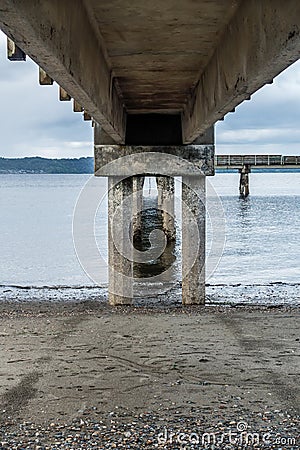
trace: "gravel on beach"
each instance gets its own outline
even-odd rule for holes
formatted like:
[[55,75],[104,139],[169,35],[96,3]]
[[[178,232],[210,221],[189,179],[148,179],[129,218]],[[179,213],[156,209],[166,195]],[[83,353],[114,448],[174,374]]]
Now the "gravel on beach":
[[8,420],[0,425],[0,450],[7,450],[36,449],[34,450],[75,449],[189,449],[244,449],[248,448],[267,449],[299,449],[300,417],[296,413],[277,410],[273,411],[255,412],[236,410],[226,411],[227,406],[223,404],[217,409],[205,413],[203,409],[191,408],[190,413],[184,415],[179,411],[172,411],[171,415],[165,411],[153,413],[146,412],[135,415],[123,408],[117,408],[108,414],[105,418],[98,414],[96,406],[77,413],[78,417],[67,423],[57,420],[44,425],[27,422],[17,423]]

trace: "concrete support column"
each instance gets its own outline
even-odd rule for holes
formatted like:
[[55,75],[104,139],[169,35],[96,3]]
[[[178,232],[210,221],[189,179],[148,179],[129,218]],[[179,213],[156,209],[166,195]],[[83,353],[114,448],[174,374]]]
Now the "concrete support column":
[[[132,233],[133,201],[133,185],[138,186],[140,174],[151,174],[158,177],[157,181],[159,190],[159,206],[165,210],[164,227],[171,237],[175,237],[174,222],[174,177],[181,175],[184,183],[182,193],[183,207],[182,240],[183,278],[182,287],[184,304],[205,304],[205,274],[204,270],[205,258],[205,177],[214,175],[214,144],[205,144],[153,146],[101,144],[96,143],[104,141],[104,137],[95,135],[95,176],[109,177],[109,302],[113,305],[132,303],[133,271],[133,256],[139,256],[134,250]],[[125,165],[123,157],[128,158]],[[137,177],[134,183],[133,177]],[[114,180],[118,181],[115,185]]]
[[133,248],[130,230],[131,225],[132,211],[133,177],[129,177],[120,181],[115,177],[108,177],[108,249],[109,271],[109,279],[108,296],[110,305],[118,305],[131,304],[133,295],[133,261],[132,263]]
[[240,174],[240,183],[239,187],[240,195],[241,198],[245,198],[249,196],[250,191],[249,190],[249,174],[251,171],[251,169],[249,165],[247,164],[245,164],[242,169],[239,170]]
[[183,176],[182,179],[182,278],[182,301],[184,305],[193,304],[205,304],[205,209],[206,185],[205,176],[201,175],[199,176]]
[[141,176],[134,176],[133,179],[133,214],[132,233],[133,237],[140,235],[142,226],[142,216],[141,212],[143,208],[143,191],[144,181],[145,177]]
[[163,230],[168,240],[171,241],[176,239],[176,234],[174,217],[175,211],[175,189],[174,178],[167,176],[160,176],[156,178],[158,193],[158,209],[160,209],[162,213]]

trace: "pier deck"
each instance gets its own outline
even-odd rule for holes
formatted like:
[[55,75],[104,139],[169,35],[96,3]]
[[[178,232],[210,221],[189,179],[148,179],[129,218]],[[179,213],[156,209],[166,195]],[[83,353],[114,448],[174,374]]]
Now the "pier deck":
[[262,168],[300,168],[300,156],[270,155],[217,155],[215,158],[215,167],[220,168],[236,169],[240,169],[245,165],[253,167]]

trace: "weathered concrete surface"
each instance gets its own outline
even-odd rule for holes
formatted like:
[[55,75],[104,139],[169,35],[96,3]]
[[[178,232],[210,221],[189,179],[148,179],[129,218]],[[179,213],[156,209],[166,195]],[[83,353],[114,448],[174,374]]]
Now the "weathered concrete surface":
[[140,174],[144,175],[148,174],[170,176],[192,175],[197,176],[204,175],[209,176],[214,175],[214,145],[208,145],[170,146],[137,146],[103,145],[95,145],[94,153],[95,161],[95,176],[132,176]]
[[96,122],[95,121],[94,132],[94,145],[114,145],[115,143],[112,137]]
[[184,305],[191,304],[205,304],[205,244],[206,196],[206,181],[205,176],[194,177],[184,176],[182,179],[182,302]]
[[95,18],[95,23],[103,38],[110,61],[122,92],[127,111],[131,113],[152,112],[164,112],[181,111],[189,92],[195,85],[198,75],[207,65],[215,47],[221,38],[227,24],[235,12],[239,4],[238,0],[183,1],[173,0],[142,2],[138,0],[112,0],[108,3],[95,0],[89,0],[85,2],[88,9],[90,16]]
[[199,135],[196,140],[192,143],[194,144],[201,145],[211,145],[215,144],[215,124],[214,124],[209,128],[204,132],[205,133]]
[[133,219],[132,228],[132,234],[133,236],[138,235],[140,234],[142,225],[142,220],[143,198],[143,190],[144,182],[145,178],[141,176],[136,176],[134,177],[133,178],[133,202],[132,215]]
[[158,209],[161,210],[162,218],[162,224],[163,230],[168,240],[176,240],[175,219],[175,187],[174,178],[165,176],[156,177],[157,188],[158,192]]
[[71,101],[71,97],[70,96],[66,90],[64,88],[60,87],[59,90],[59,97],[60,101]]
[[249,173],[251,172],[251,168],[247,165],[244,165],[242,169],[239,170],[240,174],[240,182],[239,187],[240,195],[243,199],[244,198],[248,197],[250,192],[249,189]]
[[[108,296],[109,304],[114,305],[131,304],[133,295],[133,247],[131,241],[130,225],[132,217],[132,209],[133,179],[129,178],[119,181],[114,177],[108,177],[108,253],[109,277]],[[129,198],[129,202],[125,202]]]
[[0,0],[0,28],[11,38],[64,89],[84,107],[85,111],[97,121],[113,138],[115,142],[124,142],[125,136],[126,117],[123,102],[118,93],[118,89],[106,55],[98,34],[94,29],[82,0],[26,0]]
[[9,38],[7,38],[7,56],[10,61],[26,61],[26,54],[16,45],[14,41],[13,41]]
[[[42,85],[53,85],[53,80],[40,66],[39,71],[39,84]],[[75,112],[76,112],[75,108],[74,111]],[[75,100],[74,101],[75,103]]]

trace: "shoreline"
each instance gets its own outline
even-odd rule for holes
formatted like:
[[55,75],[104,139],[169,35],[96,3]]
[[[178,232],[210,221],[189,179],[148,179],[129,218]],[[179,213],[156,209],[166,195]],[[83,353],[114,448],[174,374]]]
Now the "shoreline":
[[0,318],[9,312],[20,315],[25,314],[39,315],[48,313],[52,315],[63,313],[69,314],[84,313],[88,315],[94,312],[105,313],[144,314],[160,313],[164,314],[175,313],[181,314],[186,313],[200,314],[207,311],[225,312],[229,310],[250,312],[259,311],[264,312],[273,311],[300,312],[300,304],[278,303],[256,304],[242,303],[233,303],[229,301],[219,302],[214,303],[207,301],[205,305],[182,305],[180,298],[177,302],[171,301],[168,302],[164,300],[153,302],[149,299],[142,298],[134,300],[132,305],[121,305],[113,306],[109,305],[106,294],[102,297],[82,300],[81,299],[59,300],[41,300],[37,298],[24,301],[0,299]]
[[[272,282],[274,283],[241,284],[243,283],[229,284],[224,284],[220,283],[216,284],[206,283],[206,306],[220,306],[275,307],[300,307],[300,283]],[[100,304],[107,302],[107,285],[100,286],[92,285],[81,286],[81,285],[68,286],[64,285],[58,286],[44,286],[0,285],[0,303],[15,303],[22,304],[36,302],[41,304],[50,302],[57,303],[70,303],[94,301]],[[181,306],[181,283],[177,282],[164,285],[151,283],[147,284],[137,282],[134,287],[134,294],[133,305],[141,307],[170,307]]]

